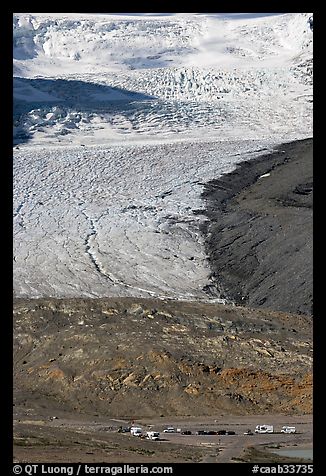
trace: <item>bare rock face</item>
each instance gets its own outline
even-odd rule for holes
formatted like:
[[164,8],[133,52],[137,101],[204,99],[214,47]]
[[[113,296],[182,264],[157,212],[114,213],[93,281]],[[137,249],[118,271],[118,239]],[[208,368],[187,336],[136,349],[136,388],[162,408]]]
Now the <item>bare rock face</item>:
[[147,300],[128,298],[115,299],[17,300],[14,305],[14,353],[15,401],[20,404],[35,398],[77,411],[97,411],[104,415],[125,417],[171,415],[211,415],[223,410],[236,414],[245,414],[271,412],[310,413],[312,409],[312,326],[310,317],[215,304]]

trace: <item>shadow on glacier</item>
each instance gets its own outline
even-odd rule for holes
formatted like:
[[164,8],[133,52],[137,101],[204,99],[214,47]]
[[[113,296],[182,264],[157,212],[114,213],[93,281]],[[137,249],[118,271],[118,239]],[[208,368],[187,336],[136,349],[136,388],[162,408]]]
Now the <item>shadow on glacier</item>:
[[[26,142],[32,137],[33,131],[42,127],[43,118],[47,118],[52,115],[56,119],[72,110],[81,113],[97,114],[102,113],[118,113],[120,109],[124,111],[134,110],[145,105],[149,101],[156,100],[154,96],[116,87],[76,80],[39,78],[32,79],[28,78],[13,77],[13,99],[14,145]],[[47,123],[43,125],[49,125],[49,118]]]

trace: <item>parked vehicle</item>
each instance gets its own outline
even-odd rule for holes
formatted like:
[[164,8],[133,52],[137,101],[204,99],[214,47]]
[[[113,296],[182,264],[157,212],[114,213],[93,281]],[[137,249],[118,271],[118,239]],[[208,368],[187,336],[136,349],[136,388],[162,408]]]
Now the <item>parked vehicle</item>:
[[165,429],[162,431],[165,433],[175,433],[176,431],[173,427],[169,427]]
[[253,435],[253,433],[249,428],[245,433],[244,431],[244,435]]
[[281,433],[296,433],[296,427],[292,426],[283,426],[281,430]]
[[131,427],[130,430],[131,435],[140,437],[143,433],[143,432],[142,428],[138,427]]
[[226,435],[226,430],[219,430],[218,432],[217,430],[217,435]]
[[160,438],[160,433],[156,431],[148,431],[146,434],[146,438],[152,440],[159,440]]
[[213,430],[210,430],[205,433],[208,435],[217,435],[217,432]]
[[269,433],[273,433],[274,431],[274,429],[272,425],[257,425],[255,429],[255,433],[261,433],[259,434]]
[[236,434],[235,431],[231,430],[229,430],[225,433],[228,435],[235,435]]
[[207,433],[203,430],[198,430],[197,432],[196,430],[196,435],[204,435]]
[[131,428],[129,427],[119,427],[118,432],[121,433],[121,432],[123,433],[130,432]]
[[190,435],[193,433],[189,430],[184,430],[184,432],[183,430],[181,434],[184,435]]

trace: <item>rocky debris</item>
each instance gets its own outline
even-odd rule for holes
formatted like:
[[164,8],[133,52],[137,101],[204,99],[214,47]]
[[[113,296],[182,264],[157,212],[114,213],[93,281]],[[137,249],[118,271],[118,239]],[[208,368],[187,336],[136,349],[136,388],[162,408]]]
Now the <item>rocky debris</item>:
[[240,164],[235,171],[207,184],[203,193],[206,204],[206,214],[209,219],[201,229],[206,237],[206,247],[212,270],[212,278],[221,297],[237,304],[303,314],[312,315],[313,292],[312,287],[313,278],[312,265],[312,225],[313,185],[312,138],[281,145],[274,153]]
[[36,396],[46,400],[55,400],[58,404],[75,411],[98,411],[105,415],[126,417],[162,415],[211,415],[222,409],[234,414],[261,413],[281,409],[290,413],[310,413],[312,402],[312,325],[310,317],[217,304],[124,298],[113,299],[66,299],[14,300],[14,367],[15,389],[20,403]]

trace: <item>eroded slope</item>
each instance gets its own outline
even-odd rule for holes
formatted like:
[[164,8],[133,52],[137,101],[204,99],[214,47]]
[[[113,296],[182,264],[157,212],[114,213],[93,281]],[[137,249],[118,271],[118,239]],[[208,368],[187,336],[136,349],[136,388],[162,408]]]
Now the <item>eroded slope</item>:
[[96,411],[109,416],[133,417],[167,415],[211,415],[223,410],[236,414],[262,413],[267,412],[310,413],[312,405],[312,357],[311,320],[307,317],[220,305],[125,298],[121,299],[21,300],[15,301],[15,371],[16,404],[22,404],[34,399],[77,411]]

